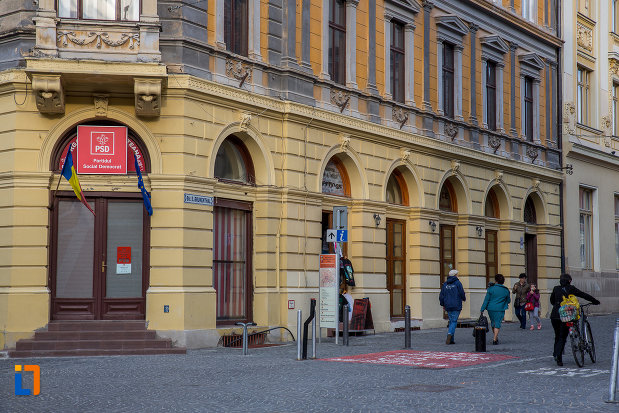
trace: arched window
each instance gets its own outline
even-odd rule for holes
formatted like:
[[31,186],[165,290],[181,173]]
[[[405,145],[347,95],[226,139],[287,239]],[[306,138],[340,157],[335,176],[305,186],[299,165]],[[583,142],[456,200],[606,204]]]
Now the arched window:
[[495,193],[493,189],[491,189],[488,194],[486,198],[485,205],[485,216],[492,218],[500,218],[500,213],[498,201]]
[[524,221],[527,223],[532,224],[536,224],[536,213],[534,203],[531,197],[528,197],[525,203],[524,212]]
[[326,166],[323,174],[322,183],[322,193],[332,195],[344,196],[349,197],[350,195],[350,185],[347,173],[345,168],[341,161],[338,158],[334,157],[329,160]]
[[214,173],[215,177],[221,180],[253,184],[255,184],[253,163],[247,149],[241,140],[237,137],[233,135],[225,139],[222,143],[217,153],[215,161],[215,168]]
[[445,181],[441,190],[439,200],[439,209],[442,211],[453,212],[457,212],[457,207],[455,193],[453,187],[449,181]]
[[408,205],[408,192],[405,180],[401,172],[396,169],[391,175],[387,183],[386,194],[386,199],[388,203],[402,205]]
[[[134,154],[138,161],[141,173],[148,173],[151,171],[149,154],[141,140],[132,130],[128,128],[127,147],[127,173],[131,173],[135,174],[135,167]],[[69,147],[71,151],[74,165],[78,165],[77,138],[77,126],[68,132],[56,147],[53,153],[51,160],[50,170],[60,173],[64,164]],[[92,125],[101,126],[126,126],[114,122],[106,121],[95,121],[93,122],[85,122],[80,125],[87,126]]]

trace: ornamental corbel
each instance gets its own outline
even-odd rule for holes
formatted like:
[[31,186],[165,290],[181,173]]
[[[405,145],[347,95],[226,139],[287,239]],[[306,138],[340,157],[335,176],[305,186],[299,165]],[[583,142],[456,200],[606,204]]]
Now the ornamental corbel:
[[348,135],[340,134],[339,138],[340,142],[340,148],[342,152],[347,152],[349,148],[350,144],[350,136]]
[[411,155],[411,151],[406,149],[402,149],[401,152],[401,162],[403,165],[408,163],[409,160]]
[[541,183],[539,179],[532,179],[532,189],[536,191],[539,191],[540,183]]
[[499,183],[503,183],[503,171],[499,170],[495,170],[494,172],[495,180]]
[[161,86],[161,79],[153,79],[135,78],[134,81],[135,109],[136,115],[141,116],[160,116]]
[[100,117],[107,117],[108,107],[108,95],[95,95],[94,98],[95,116]]
[[64,92],[60,75],[46,75],[32,74],[32,87],[35,97],[37,108],[41,113],[52,114],[65,113],[64,96]]
[[451,169],[453,174],[457,174],[459,170],[460,166],[460,162],[456,160],[452,160],[451,163]]
[[251,122],[251,114],[247,113],[243,113],[240,117],[240,123],[239,128],[240,126],[241,131],[246,132]]

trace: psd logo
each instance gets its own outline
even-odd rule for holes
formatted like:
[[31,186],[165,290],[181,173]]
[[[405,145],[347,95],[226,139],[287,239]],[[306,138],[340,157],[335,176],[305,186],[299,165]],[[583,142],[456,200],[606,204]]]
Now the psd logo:
[[105,132],[100,131],[96,132],[91,132],[91,155],[114,155],[114,132]]
[[[36,365],[15,365],[15,395],[22,395],[26,396],[33,395],[35,396],[40,394],[40,366]],[[24,371],[29,371],[33,372],[33,389],[24,389],[22,383],[22,366]]]

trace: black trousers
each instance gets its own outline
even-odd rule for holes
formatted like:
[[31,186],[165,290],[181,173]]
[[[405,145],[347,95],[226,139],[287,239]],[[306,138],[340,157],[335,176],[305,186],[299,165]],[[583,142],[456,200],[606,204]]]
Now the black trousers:
[[562,361],[562,357],[564,348],[567,338],[569,334],[569,327],[559,319],[550,319],[554,330],[555,335],[553,356],[558,360]]

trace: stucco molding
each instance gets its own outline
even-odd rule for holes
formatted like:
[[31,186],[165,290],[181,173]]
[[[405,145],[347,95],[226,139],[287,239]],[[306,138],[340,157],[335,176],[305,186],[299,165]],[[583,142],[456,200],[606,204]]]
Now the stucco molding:
[[65,112],[64,97],[64,89],[62,83],[61,75],[51,75],[33,74],[32,79],[32,87],[35,97],[36,105],[39,112],[46,114],[61,114]]
[[[497,201],[499,202],[500,216],[499,220],[513,220],[513,207],[512,198],[508,188],[502,180],[502,171],[500,178],[495,176],[487,185],[482,200],[482,215],[486,215],[485,206],[485,202],[491,189],[494,189],[497,196]],[[506,217],[504,213],[508,213]]]
[[[459,161],[452,161],[451,168],[445,172],[436,189],[435,194],[435,207],[438,212],[439,210],[440,192],[445,182],[452,177],[456,184],[457,185],[452,184],[456,193],[458,208],[457,215],[462,215],[471,214],[472,208],[471,194],[465,177],[461,171]],[[457,163],[457,168],[453,167]]]
[[146,116],[151,117],[160,115],[162,80],[160,79],[144,78],[134,78],[135,113],[139,116]]
[[423,183],[420,178],[420,175],[410,156],[410,152],[408,150],[404,150],[403,157],[394,160],[388,169],[383,179],[383,184],[381,188],[381,195],[380,199],[384,202],[387,202],[386,197],[387,184],[393,172],[397,169],[399,169],[403,176],[407,186],[408,192],[408,197],[410,201],[407,207],[425,207],[425,198],[422,190],[423,188]]
[[320,159],[321,161],[321,167],[316,179],[314,191],[322,193],[322,180],[326,166],[331,158],[337,155],[340,160],[344,165],[350,181],[350,188],[351,198],[357,200],[367,200],[369,192],[366,171],[359,155],[350,145],[345,152],[342,149],[341,144],[336,144],[329,148]]
[[[531,185],[527,190],[524,196],[521,200],[521,206],[519,216],[520,221],[524,222],[524,208],[527,198],[531,196],[534,204],[537,222],[537,225],[549,225],[549,217],[546,198],[540,187],[542,183],[538,180],[532,180]],[[526,225],[532,225],[531,223]]]

